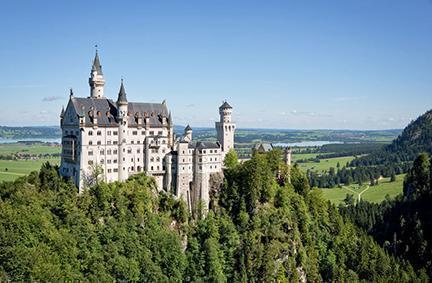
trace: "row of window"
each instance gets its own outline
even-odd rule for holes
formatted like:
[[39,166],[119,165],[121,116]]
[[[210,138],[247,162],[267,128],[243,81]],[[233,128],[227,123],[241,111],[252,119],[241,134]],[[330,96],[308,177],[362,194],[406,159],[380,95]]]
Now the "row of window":
[[[116,136],[118,135],[118,131],[106,131],[106,134],[109,136],[113,135]],[[88,133],[89,136],[93,136],[94,133],[91,129]],[[97,131],[96,134],[97,136],[101,136],[102,135],[102,131]],[[149,134],[150,136],[154,136],[155,135],[155,131],[150,131]],[[138,131],[132,131],[132,135],[138,135]],[[163,135],[163,131],[158,131],[157,134],[159,135]],[[141,135],[144,135],[145,137],[145,131],[141,131]],[[66,134],[68,134],[68,131],[66,131]],[[72,130],[71,133],[72,135]],[[78,136],[78,131],[77,134]]]

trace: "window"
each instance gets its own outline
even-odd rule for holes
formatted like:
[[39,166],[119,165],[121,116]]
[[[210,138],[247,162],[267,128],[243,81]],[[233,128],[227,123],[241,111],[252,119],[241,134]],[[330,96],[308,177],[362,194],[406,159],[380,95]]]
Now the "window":
[[118,170],[119,169],[115,168],[114,167],[113,172],[118,172]]
[[112,172],[112,169],[107,169],[107,172],[110,173]]
[[144,135],[145,135],[145,131],[142,131],[141,134]]
[[111,164],[111,160],[109,158],[107,161],[107,164]]
[[154,169],[154,167],[152,165],[151,168],[152,172]]
[[101,145],[101,141],[97,141],[97,145]]
[[140,144],[140,140],[139,141],[138,139],[137,144]]
[[89,145],[93,145],[93,142],[91,141],[89,141]]
[[131,154],[132,152],[132,150],[130,149],[128,149],[128,154]]
[[132,133],[133,135],[137,135],[139,133],[137,131],[133,131]]
[[103,149],[101,150],[100,151],[100,155],[104,155],[105,153]]
[[150,135],[154,135],[154,131],[150,131],[149,133]]
[[115,131],[112,133],[116,136],[119,134],[117,133],[119,132]]
[[115,164],[117,164],[118,160],[117,162],[117,159],[114,159],[113,162]]
[[116,148],[114,151],[113,149],[113,154],[118,154],[118,152]]
[[111,145],[111,141],[107,141],[107,145]]
[[131,144],[134,144],[134,141],[132,139]]
[[150,160],[152,162],[154,162],[154,157],[151,157]]
[[137,153],[140,153],[141,152],[140,149],[137,149]]
[[107,151],[107,155],[111,155],[112,153],[111,149],[108,149]]
[[93,156],[93,151],[88,151],[88,156]]
[[117,145],[119,143],[117,141],[113,141],[113,145]]
[[104,159],[101,159],[100,162],[102,164],[104,164]]
[[107,135],[110,136],[111,135],[111,131],[107,131]]
[[158,135],[162,135],[164,133],[162,131],[158,131]]
[[133,158],[131,158],[131,162],[133,162]]
[[93,136],[93,131],[89,131],[88,135],[91,136]]
[[88,163],[88,165],[93,165],[93,161],[91,160],[89,160]]
[[101,136],[101,131],[97,131],[97,135],[100,136]]

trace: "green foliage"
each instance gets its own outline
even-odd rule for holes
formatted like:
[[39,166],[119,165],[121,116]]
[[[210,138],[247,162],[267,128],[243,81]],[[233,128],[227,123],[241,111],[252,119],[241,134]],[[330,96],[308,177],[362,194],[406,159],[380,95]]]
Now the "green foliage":
[[[11,183],[0,183],[0,277],[13,281],[69,281],[220,282],[296,282],[304,280],[312,282],[347,282],[366,281],[409,282],[429,279],[423,272],[418,278],[409,262],[401,262],[390,256],[363,231],[344,219],[333,205],[324,199],[320,190],[310,190],[306,176],[297,168],[293,167],[290,174],[292,182],[281,185],[276,182],[279,168],[271,155],[256,154],[252,159],[226,171],[224,185],[218,195],[219,203],[206,217],[191,219],[184,202],[175,200],[167,193],[157,193],[154,179],[139,174],[122,183],[100,183],[79,194],[73,184],[60,178],[55,168],[46,163],[39,172]],[[424,223],[418,223],[417,239],[421,239]],[[427,245],[422,251],[427,252]]]
[[224,162],[224,166],[229,169],[234,169],[238,164],[238,157],[236,152],[233,148],[228,151],[228,152],[225,156]]
[[432,176],[431,172],[432,168],[431,163],[427,154],[420,154],[415,160],[405,179],[403,194],[393,200],[389,198],[380,204],[374,204],[362,201],[355,206],[341,208],[342,215],[354,222],[374,237],[389,253],[410,261],[417,270],[421,270],[419,276],[423,278],[425,275],[423,271],[427,272],[429,276],[432,276],[432,221],[431,217],[432,213],[431,205],[432,201]]

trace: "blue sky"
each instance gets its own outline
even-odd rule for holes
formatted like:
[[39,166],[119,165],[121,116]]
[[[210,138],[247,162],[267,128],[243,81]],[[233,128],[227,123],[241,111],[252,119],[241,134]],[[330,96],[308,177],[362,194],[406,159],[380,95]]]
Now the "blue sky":
[[166,98],[173,113],[175,123],[196,126],[213,126],[222,100],[227,99],[234,107],[234,116],[239,127],[287,128],[376,129],[401,128],[412,120],[432,107],[432,0],[391,1],[381,0],[254,1],[212,0],[188,1],[30,1],[2,0],[0,4],[0,93],[2,104],[1,125],[57,125],[61,106],[67,104],[69,88],[73,87],[76,96],[89,96],[88,78],[94,53],[94,45],[98,44],[106,82],[106,96],[116,99],[122,75],[129,101],[159,102]]

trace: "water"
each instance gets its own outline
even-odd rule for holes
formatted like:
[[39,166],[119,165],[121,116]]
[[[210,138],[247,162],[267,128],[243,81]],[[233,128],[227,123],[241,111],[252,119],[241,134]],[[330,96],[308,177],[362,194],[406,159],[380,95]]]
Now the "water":
[[273,146],[280,147],[318,147],[329,144],[341,144],[344,142],[336,141],[301,141],[303,142],[285,143],[274,143]]
[[16,143],[20,141],[34,141],[50,143],[61,143],[61,138],[26,138],[12,139],[8,139],[0,138],[0,144]]

